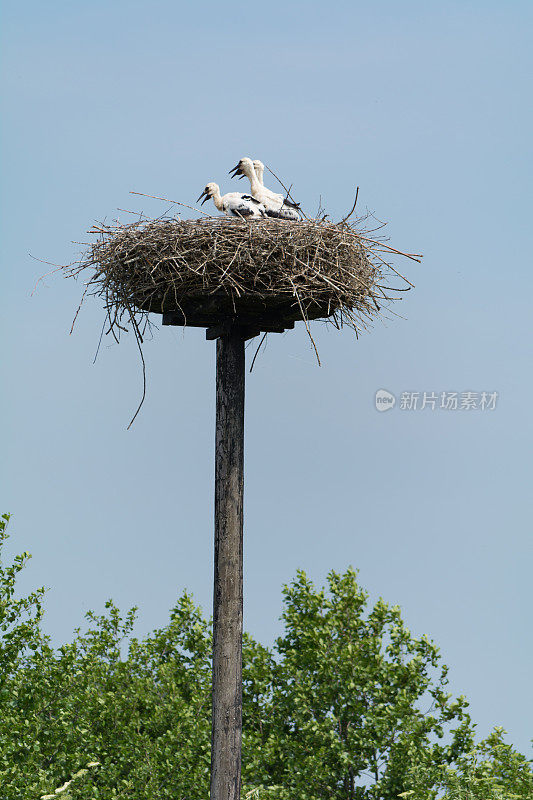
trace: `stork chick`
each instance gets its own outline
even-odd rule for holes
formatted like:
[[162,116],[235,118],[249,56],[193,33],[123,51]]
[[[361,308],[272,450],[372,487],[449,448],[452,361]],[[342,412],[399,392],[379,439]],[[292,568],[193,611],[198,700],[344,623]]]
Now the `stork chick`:
[[[240,175],[248,177],[251,187],[251,194],[256,200],[264,205],[268,216],[292,220],[296,221],[300,219],[298,212],[299,204],[293,202],[287,199],[282,195],[271,191],[260,182],[253,163],[250,158],[245,157],[240,159],[239,163],[230,171],[233,177]],[[263,177],[264,166],[261,162],[257,161],[259,168],[259,174]]]
[[229,216],[234,216],[243,218],[250,217],[266,217],[266,210],[262,203],[250,195],[234,192],[221,195],[219,185],[213,182],[206,184],[206,186],[197,201],[198,203],[203,196],[202,206],[208,199],[212,199],[216,208]]

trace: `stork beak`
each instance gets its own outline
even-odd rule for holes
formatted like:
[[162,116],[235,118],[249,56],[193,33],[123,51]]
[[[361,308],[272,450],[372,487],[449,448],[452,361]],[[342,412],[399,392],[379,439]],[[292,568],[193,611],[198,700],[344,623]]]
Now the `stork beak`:
[[[228,174],[230,174],[233,178],[240,170],[240,166],[238,163],[235,167],[230,170]],[[232,173],[236,173],[234,174],[232,175]]]
[[201,204],[202,206],[208,199],[209,201],[209,195],[206,194],[205,198],[204,199]]
[[197,199],[196,203],[197,202],[199,202],[204,195],[206,195],[204,201],[203,200],[202,205],[203,205],[203,201],[204,202],[207,200],[207,196],[205,190],[204,190]]

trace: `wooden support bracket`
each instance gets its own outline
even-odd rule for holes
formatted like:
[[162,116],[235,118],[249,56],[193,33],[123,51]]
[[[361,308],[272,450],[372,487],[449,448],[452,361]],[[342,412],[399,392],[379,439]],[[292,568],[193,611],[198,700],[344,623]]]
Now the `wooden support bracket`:
[[294,328],[294,321],[276,318],[275,315],[262,317],[254,315],[230,318],[214,323],[210,320],[196,318],[188,322],[181,311],[168,311],[162,313],[162,325],[169,326],[206,327],[206,340],[215,340],[233,330],[237,330],[245,340],[258,336],[261,332],[272,333],[280,333]]
[[207,328],[206,333],[206,340],[215,340],[234,331],[238,333],[242,339],[246,340],[255,337],[261,332],[260,328],[228,320],[222,323]]

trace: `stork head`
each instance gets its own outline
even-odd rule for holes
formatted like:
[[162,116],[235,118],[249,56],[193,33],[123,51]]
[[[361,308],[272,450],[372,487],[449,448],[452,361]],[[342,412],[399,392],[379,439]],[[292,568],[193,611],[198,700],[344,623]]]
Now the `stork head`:
[[240,159],[239,163],[228,173],[234,177],[238,176],[242,177],[246,176],[250,178],[255,175],[253,163],[251,159],[246,157]]
[[201,204],[202,206],[206,201],[214,196],[220,192],[219,187],[215,182],[207,183],[203,191],[198,198],[196,202],[199,202],[202,197],[204,198]]

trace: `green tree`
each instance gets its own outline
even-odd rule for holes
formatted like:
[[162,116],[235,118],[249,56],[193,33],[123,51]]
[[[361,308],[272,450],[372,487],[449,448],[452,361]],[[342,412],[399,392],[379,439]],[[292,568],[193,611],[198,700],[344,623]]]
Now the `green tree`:
[[409,789],[409,769],[418,762],[452,763],[473,745],[473,729],[464,697],[454,699],[446,692],[448,668],[442,664],[438,649],[427,637],[414,638],[401,619],[400,609],[381,600],[368,610],[368,594],[358,586],[356,572],[350,568],[343,576],[330,572],[327,591],[315,588],[302,571],[293,583],[285,588],[284,635],[278,639],[273,655],[258,645],[248,643],[245,675],[246,743],[245,776],[250,785],[276,786],[280,796],[307,798],[382,798],[388,800]]
[[[104,615],[87,614],[89,625],[87,632],[76,631],[74,641],[55,650],[40,630],[42,589],[21,600],[15,599],[15,581],[28,556],[24,553],[7,568],[0,566],[0,626],[3,634],[0,652],[0,797],[4,800],[24,800],[50,793],[94,760],[100,763],[93,776],[85,776],[68,788],[68,795],[79,800],[87,798],[133,797],[137,800],[180,797],[205,798],[209,775],[210,739],[210,660],[211,640],[209,626],[186,593],[171,612],[169,625],[141,640],[131,637],[135,608],[123,617],[111,601],[107,603]],[[4,543],[8,518],[4,516],[0,532]]]
[[204,622],[188,596],[184,595],[172,611],[169,625],[142,640],[131,639],[126,648],[127,656],[121,657],[121,647],[130,635],[135,615],[134,609],[123,618],[110,601],[103,616],[89,615],[91,626],[86,633],[77,632],[75,640],[55,652],[45,644],[11,680],[11,712],[9,724],[0,723],[0,748],[8,757],[3,777],[2,798],[8,800],[51,792],[90,761],[100,762],[93,778],[77,784],[68,790],[74,798],[113,797],[157,798],[204,797],[208,783],[210,734],[209,727],[210,690],[209,635]]
[[[246,635],[244,645],[244,701],[243,780],[246,788],[265,798],[311,800],[334,797],[344,800],[388,800],[408,791],[421,800],[508,800],[501,792],[531,800],[531,769],[526,759],[504,743],[499,729],[476,748],[464,698],[453,699],[446,691],[447,673],[436,646],[425,637],[414,638],[403,623],[399,609],[379,600],[372,608],[352,569],[342,575],[330,573],[327,589],[316,589],[302,571],[285,590],[284,633],[270,650]],[[110,600],[103,614],[88,613],[88,629],[76,631],[72,642],[55,649],[40,629],[43,589],[18,600],[15,581],[28,557],[25,553],[6,567],[0,564],[0,793],[2,800],[31,800],[56,793],[65,800],[176,800],[206,800],[209,785],[211,686],[211,626],[186,592],[177,602],[166,626],[141,639],[133,637],[135,608],[123,616]],[[468,784],[501,794],[459,794]],[[5,540],[7,516],[0,523],[0,547]]]

